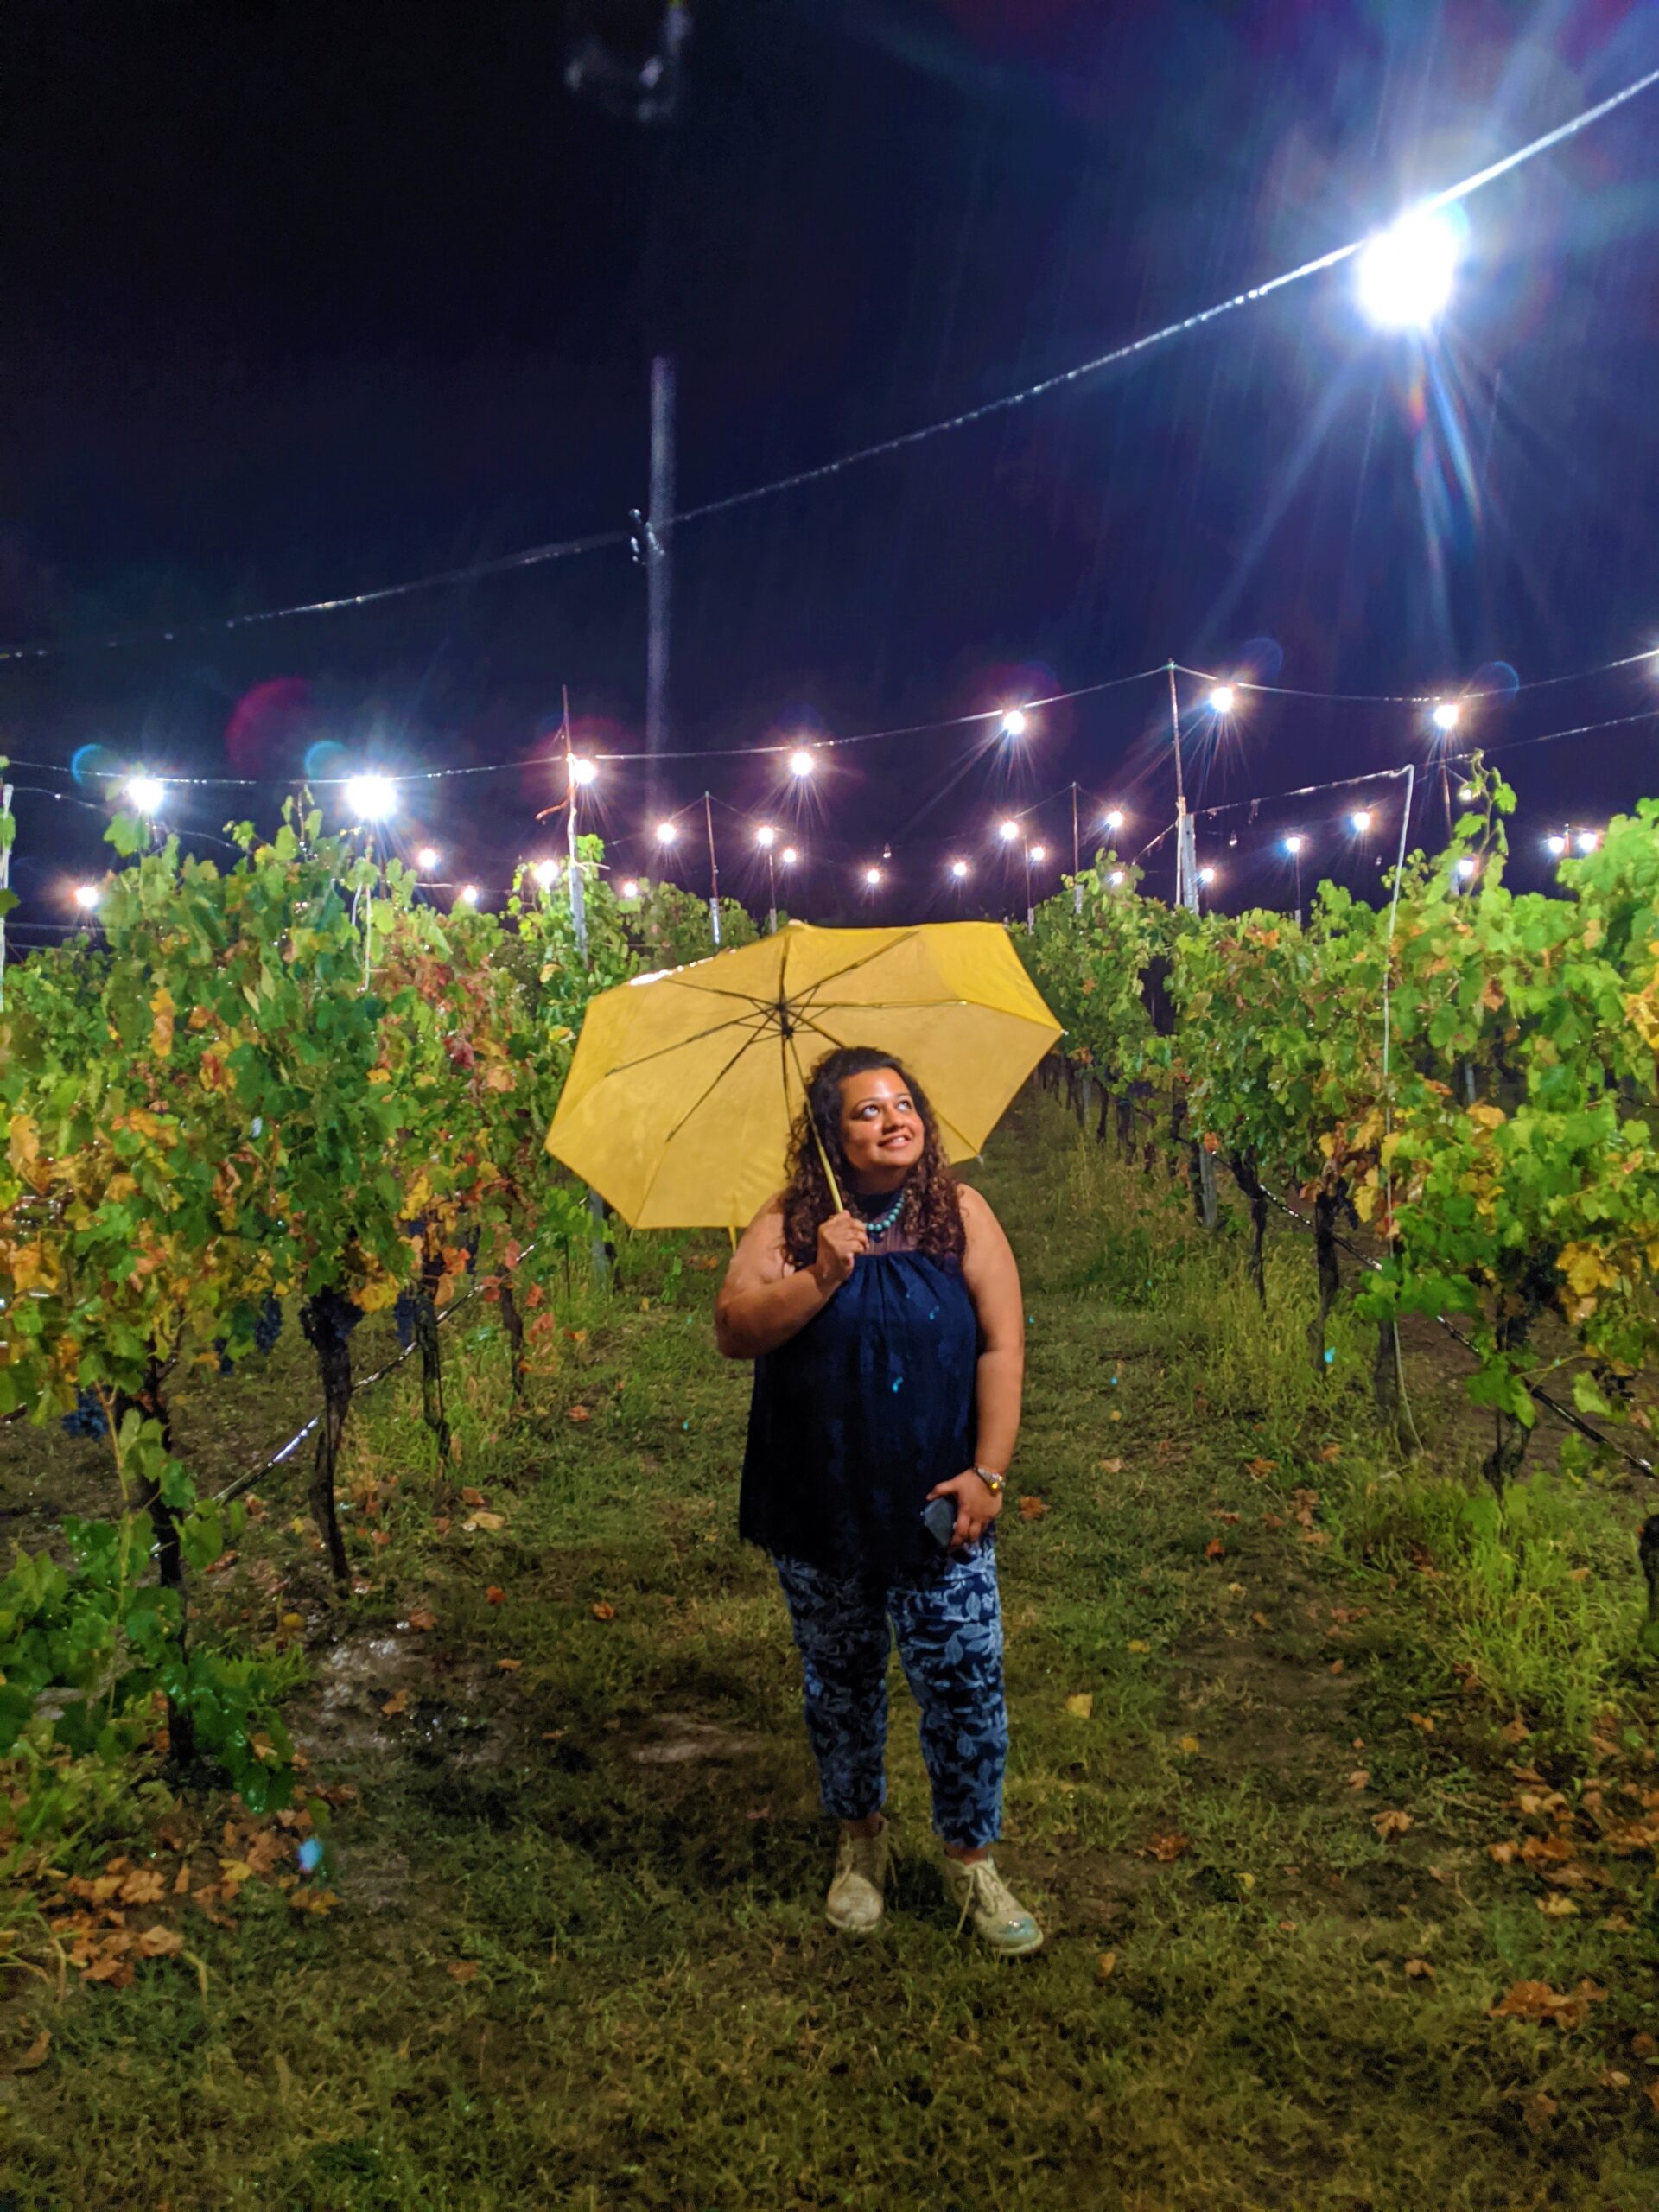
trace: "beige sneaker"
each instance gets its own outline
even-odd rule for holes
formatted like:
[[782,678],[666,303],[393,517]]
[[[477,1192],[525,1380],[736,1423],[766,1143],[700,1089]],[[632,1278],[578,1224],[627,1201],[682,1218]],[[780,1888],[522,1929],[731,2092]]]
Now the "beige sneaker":
[[842,1932],[863,1935],[874,1929],[884,1912],[883,1890],[888,1870],[891,1832],[886,1820],[874,1836],[855,1837],[842,1830],[838,1847],[835,1872],[826,1901],[826,1914],[831,1924]]
[[976,1934],[993,1951],[1002,1956],[1019,1956],[1036,1951],[1044,1941],[1042,1931],[1029,1911],[1014,1896],[988,1858],[966,1865],[946,1854],[944,1860],[947,1894],[961,1909],[957,1931],[971,1919]]

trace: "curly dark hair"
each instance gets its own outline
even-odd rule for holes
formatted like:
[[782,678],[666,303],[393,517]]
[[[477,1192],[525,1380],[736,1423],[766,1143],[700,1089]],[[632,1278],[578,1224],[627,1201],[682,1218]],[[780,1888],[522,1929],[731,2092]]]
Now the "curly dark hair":
[[841,1144],[842,1082],[855,1075],[890,1069],[904,1083],[924,1124],[923,1156],[908,1174],[899,1228],[920,1252],[937,1259],[961,1259],[966,1246],[957,1180],[947,1160],[932,1111],[921,1089],[893,1055],[871,1047],[853,1046],[834,1049],[817,1062],[808,1078],[806,1101],[791,1132],[788,1181],[783,1195],[784,1243],[787,1257],[798,1268],[810,1266],[817,1256],[818,1229],[836,1211],[817,1139],[821,1139],[844,1200],[853,1188],[853,1173]]

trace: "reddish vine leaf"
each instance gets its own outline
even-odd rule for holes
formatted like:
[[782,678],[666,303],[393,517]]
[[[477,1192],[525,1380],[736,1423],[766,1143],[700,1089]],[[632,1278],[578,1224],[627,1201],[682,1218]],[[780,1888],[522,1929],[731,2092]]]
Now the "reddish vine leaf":
[[1026,1494],[1019,1499],[1019,1512],[1021,1518],[1027,1521],[1035,1521],[1046,1516],[1049,1510],[1046,1502],[1039,1496],[1033,1494]]

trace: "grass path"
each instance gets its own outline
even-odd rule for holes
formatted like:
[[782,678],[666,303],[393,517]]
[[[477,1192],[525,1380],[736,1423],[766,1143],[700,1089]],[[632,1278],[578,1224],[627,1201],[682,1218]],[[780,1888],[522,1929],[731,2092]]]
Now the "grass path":
[[[1101,2212],[1649,2212],[1659,2201],[1659,1928],[1653,1875],[1659,1792],[1625,1506],[1535,1480],[1498,1541],[1445,1475],[1405,1468],[1372,1434],[1357,1324],[1322,1381],[1306,1353],[1307,1255],[1288,1234],[1274,1253],[1265,1318],[1246,1289],[1236,1247],[1203,1241],[1178,1193],[1108,1162],[1047,1100],[1028,1100],[977,1178],[1007,1221],[1026,1276],[1032,1348],[1027,1425],[1001,1539],[1014,1742],[1002,1866],[1050,1931],[1043,1954],[1013,1966],[977,1955],[944,1904],[910,1703],[894,1663],[892,1758],[899,1875],[886,1928],[861,1947],[836,1937],[820,1913],[828,1864],[781,1601],[733,1524],[747,1378],[711,1353],[711,1268],[594,1306],[528,1423],[500,1428],[492,1343],[475,1339],[456,1391],[463,1459],[438,1483],[401,1385],[364,1408],[353,1454],[354,1553],[371,1586],[342,1616],[325,1605],[308,1538],[277,1496],[214,1601],[307,1661],[296,1718],[316,1778],[354,1788],[331,1832],[333,1911],[298,1913],[274,1878],[234,1881],[214,1920],[179,1902],[188,1954],[149,1963],[124,1990],[16,1982],[4,2031],[18,2049],[51,2027],[49,2056],[6,2083],[4,2181],[17,2207],[493,2212],[493,2208],[1097,2207]],[[223,1813],[158,1805],[116,1845],[136,1865],[213,1870]],[[1418,1417],[1454,1449],[1426,1379]]]

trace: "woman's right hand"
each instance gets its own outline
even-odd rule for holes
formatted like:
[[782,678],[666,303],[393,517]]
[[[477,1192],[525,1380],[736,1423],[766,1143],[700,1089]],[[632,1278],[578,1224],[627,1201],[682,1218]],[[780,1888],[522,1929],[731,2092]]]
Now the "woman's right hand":
[[863,1223],[844,1210],[830,1217],[818,1227],[817,1252],[812,1272],[822,1290],[829,1295],[851,1277],[857,1257],[868,1249],[868,1237]]

